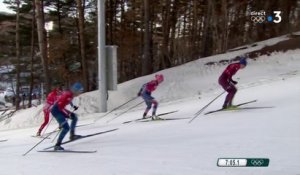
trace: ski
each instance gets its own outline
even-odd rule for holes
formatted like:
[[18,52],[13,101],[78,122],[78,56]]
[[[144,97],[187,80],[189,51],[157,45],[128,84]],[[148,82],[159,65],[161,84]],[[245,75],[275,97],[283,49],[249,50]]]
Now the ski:
[[257,106],[253,107],[243,107],[234,109],[232,109],[237,111],[238,110],[242,110],[255,109],[263,109],[274,108],[274,106]]
[[[226,110],[223,109],[213,110],[213,111],[210,111],[204,114],[204,115],[212,114],[212,113],[221,112],[221,111],[226,111]],[[227,111],[228,111],[228,110]]]
[[[228,109],[222,109],[224,108],[221,109],[210,111],[204,114],[204,115],[208,115],[209,114],[218,112],[223,111],[230,111],[239,109],[243,109],[242,108]],[[245,105],[251,103],[257,102],[257,100],[253,100],[251,101],[250,101],[242,103],[235,105],[233,106],[236,107],[237,107]]]
[[[187,117],[185,118],[164,118],[156,119],[152,120],[154,119],[146,120],[141,120],[137,122],[148,122],[163,121],[167,121],[178,120],[191,119]],[[149,119],[148,117],[147,119]]]
[[242,103],[235,105],[234,106],[236,107],[244,105],[251,103],[257,102],[257,100],[254,100],[250,101]]
[[[151,119],[151,117],[147,117],[145,118],[141,118],[137,119],[124,122],[123,123],[123,124],[127,124],[132,122],[143,121],[144,120]],[[180,110],[177,110],[168,112],[164,113],[161,113],[157,115],[158,117],[161,116],[171,114],[179,111]]]
[[260,107],[246,107],[231,109],[221,109],[213,111],[208,112],[203,115],[206,115],[214,113],[224,111],[224,112],[229,111],[236,111],[245,110],[258,109],[262,109],[275,108],[272,106],[264,106]]
[[[118,130],[118,128],[114,128],[116,129],[113,129],[105,131],[95,133],[87,135],[84,135],[78,138],[73,140],[69,140],[62,143],[60,144],[62,145],[72,142],[82,139],[98,135],[102,134],[107,133]],[[43,150],[47,150],[53,148],[54,148],[54,146],[51,146],[46,148]]]
[[220,109],[212,111],[210,111],[204,114],[205,115],[206,115],[218,112],[225,111],[223,112],[230,111],[237,111],[244,110],[259,109],[263,109],[274,108],[274,106],[256,106],[254,107],[239,107],[231,109]]
[[9,140],[6,139],[2,139],[4,140],[0,140],[0,142],[5,142]]
[[73,150],[40,150],[36,152],[41,152],[56,153],[95,153],[98,151],[96,150],[89,151],[85,150],[79,150],[81,151]]
[[158,114],[157,116],[162,116],[174,113],[178,112],[180,110],[174,110],[176,111],[172,111]]

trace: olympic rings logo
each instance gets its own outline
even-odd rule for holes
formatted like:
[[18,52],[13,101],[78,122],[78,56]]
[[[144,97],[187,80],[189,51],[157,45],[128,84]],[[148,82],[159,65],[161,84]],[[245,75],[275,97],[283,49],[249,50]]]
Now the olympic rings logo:
[[264,164],[264,160],[260,159],[253,159],[252,161],[251,159],[251,164],[255,166],[262,166]]
[[253,21],[255,23],[261,23],[265,21],[265,16],[251,16],[251,21]]

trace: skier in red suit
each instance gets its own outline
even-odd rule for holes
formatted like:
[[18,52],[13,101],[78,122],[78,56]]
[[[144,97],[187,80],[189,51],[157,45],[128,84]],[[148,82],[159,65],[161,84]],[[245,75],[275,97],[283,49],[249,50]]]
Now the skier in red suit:
[[62,92],[62,87],[60,86],[56,88],[49,93],[46,99],[46,103],[43,108],[44,116],[44,121],[40,127],[36,135],[36,136],[40,136],[42,131],[46,125],[47,125],[49,121],[50,113],[52,107],[57,100],[59,96]]
[[153,80],[143,85],[138,94],[138,96],[141,96],[144,100],[147,106],[143,115],[143,119],[144,117],[145,119],[147,114],[151,108],[151,107],[153,103],[152,117],[153,121],[155,119],[159,119],[156,115],[156,111],[158,104],[158,103],[151,95],[151,94],[157,87],[163,80],[164,82],[164,77],[162,74],[158,74],[156,75],[155,76],[155,80]]
[[[81,83],[77,82],[72,85],[71,89],[63,92],[53,106],[51,110],[51,113],[53,116],[57,121],[58,122],[61,129],[60,135],[58,137],[57,142],[54,148],[54,150],[64,150],[64,149],[61,145],[62,141],[69,130],[70,132],[70,140],[72,140],[77,139],[81,137],[80,135],[75,135],[75,129],[78,119],[77,115],[74,113],[64,108],[68,105],[69,105],[74,108],[74,111],[78,109],[78,106],[73,105],[72,101],[74,97],[75,97],[81,94],[84,90],[83,85],[82,87]],[[72,120],[71,121],[70,127],[67,120],[68,119]]]
[[232,106],[232,102],[235,95],[237,91],[237,89],[235,86],[238,82],[233,80],[232,78],[233,74],[234,76],[238,70],[241,69],[245,68],[247,64],[246,58],[244,57],[242,57],[239,62],[240,63],[235,63],[228,65],[224,71],[219,78],[218,83],[222,86],[224,90],[228,92],[223,105],[223,110]]

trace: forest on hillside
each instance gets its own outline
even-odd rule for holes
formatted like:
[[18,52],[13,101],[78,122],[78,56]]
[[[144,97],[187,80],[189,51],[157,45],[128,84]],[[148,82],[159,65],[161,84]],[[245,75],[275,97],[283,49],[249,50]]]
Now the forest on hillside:
[[[118,79],[119,83],[144,75],[150,74],[157,71],[183,64],[190,61],[216,54],[224,53],[229,49],[286,34],[300,30],[300,0],[169,0],[105,0],[106,9],[105,13],[106,25],[106,45],[118,45]],[[48,93],[54,84],[62,82],[67,86],[76,81],[80,81],[84,84],[86,92],[97,89],[97,0],[3,0],[9,7],[14,10],[14,14],[0,13],[0,67],[6,67],[14,65],[14,70],[1,74],[0,81],[15,81],[17,98],[19,95],[21,86],[30,86],[30,95],[33,88],[43,83]]]

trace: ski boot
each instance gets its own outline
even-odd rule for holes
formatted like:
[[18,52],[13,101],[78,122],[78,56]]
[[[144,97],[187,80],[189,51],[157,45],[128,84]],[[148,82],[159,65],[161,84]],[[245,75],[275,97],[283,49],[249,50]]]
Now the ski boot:
[[70,136],[70,140],[75,140],[81,138],[83,136],[79,135],[71,134]]
[[163,120],[161,118],[154,114],[154,115],[151,116],[152,120]]
[[64,149],[65,148],[61,147],[61,143],[56,143],[55,147],[54,145],[54,150],[57,151],[63,151]]
[[144,119],[148,118],[146,113],[144,113],[142,119]]
[[41,136],[41,132],[39,130],[36,134],[36,137],[40,137]]
[[231,106],[228,106],[224,108],[224,107],[223,105],[223,110],[234,110],[238,108],[238,107],[234,105],[229,105]]

